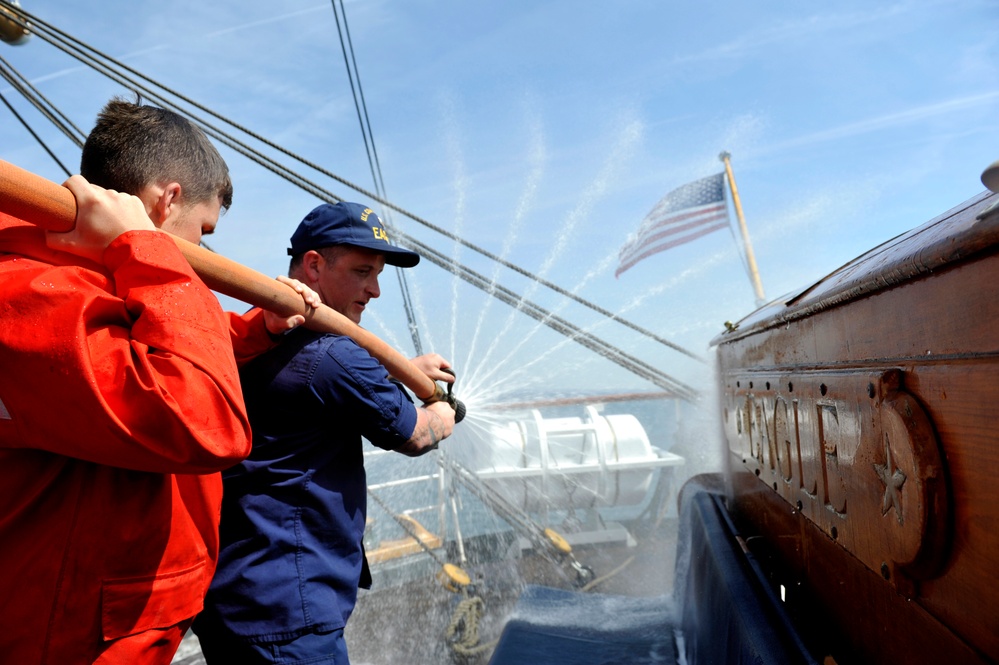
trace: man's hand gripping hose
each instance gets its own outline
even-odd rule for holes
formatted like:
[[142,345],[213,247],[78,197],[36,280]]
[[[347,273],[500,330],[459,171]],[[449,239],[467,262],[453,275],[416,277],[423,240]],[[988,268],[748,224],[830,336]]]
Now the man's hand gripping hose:
[[[464,404],[454,396],[452,390],[453,384],[448,383],[446,391],[439,384],[435,383],[435,392],[431,397],[423,400],[425,405],[441,401],[446,401],[452,408],[455,412],[455,423],[461,422],[466,414],[466,408]],[[444,368],[441,370],[455,377],[454,371],[448,368]]]

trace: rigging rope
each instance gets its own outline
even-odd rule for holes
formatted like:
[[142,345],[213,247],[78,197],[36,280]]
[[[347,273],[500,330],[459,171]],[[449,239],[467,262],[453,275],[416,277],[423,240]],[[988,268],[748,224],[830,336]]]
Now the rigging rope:
[[[577,561],[570,548],[558,535],[534,521],[526,512],[514,505],[495,489],[485,483],[477,475],[454,460],[447,459],[442,455],[437,458],[441,468],[451,471],[453,476],[486,505],[531,542],[536,550],[552,563],[559,564],[567,561],[576,573],[579,582],[592,580],[593,571]],[[553,537],[562,542],[562,548],[553,541]]]
[[404,235],[413,249],[432,262],[455,274],[463,280],[477,287],[570,339],[608,359],[622,367],[660,387],[667,390],[688,401],[696,401],[698,393],[695,389],[588,332],[534,303],[519,296],[505,287],[493,283],[484,276],[448,258],[426,245]]
[[[331,0],[345,65],[373,181],[379,196],[387,200],[383,177],[364,96],[343,2],[340,0],[340,8],[338,13],[336,0]],[[396,266],[395,271],[398,279],[408,326],[416,354],[423,355],[423,350],[407,280],[403,268]],[[392,232],[394,223],[386,208],[383,215],[386,227]],[[341,13],[343,17],[343,29],[340,20]]]
[[[364,189],[295,154],[104,54],[4,0],[0,0],[0,5],[11,10],[26,27],[30,23],[33,34],[123,86],[187,117],[200,126],[208,135],[321,200],[332,202],[343,200],[293,170],[240,141],[199,116],[144,85],[124,72],[129,72],[193,107],[203,111],[262,143],[449,238],[559,293],[686,355],[701,360],[698,356],[568,292],[545,280],[488,252]],[[663,388],[676,391],[679,396],[691,401],[698,395],[693,389],[531,302],[496,284],[403,233],[395,232],[403,244],[422,254],[425,258],[555,330],[621,366]],[[101,61],[115,64],[117,71]]]
[[[463,585],[460,589],[462,600],[458,602],[445,633],[446,641],[455,652],[464,656],[476,655],[493,648],[499,640],[483,644],[479,644],[479,623],[485,612],[485,602],[479,595],[470,595],[468,586]],[[368,487],[368,493],[403,529],[443,570],[449,565],[421,540],[408,522],[389,509],[386,503]]]
[[[663,345],[690,357],[703,362],[700,356],[551,282],[540,277],[450,232],[366,189],[298,155],[203,105],[92,48],[4,0],[0,0],[0,4],[30,22],[43,26],[64,38],[78,43],[109,61],[156,86],[193,107],[212,116],[233,128],[302,164],[336,181],[439,234],[535,282]],[[48,36],[38,35],[43,39],[56,45]],[[193,115],[188,112],[177,110],[188,115]],[[205,120],[199,120],[200,124],[205,124]]]
[[440,566],[444,567],[447,563],[425,544],[418,534],[406,520],[402,519],[394,512],[389,507],[379,496],[368,487],[368,493],[384,511],[392,517],[397,523],[419,546],[428,555]]
[[4,71],[3,76],[14,87],[20,92],[22,96],[30,102],[78,147],[82,149],[87,134],[79,128],[46,97],[24,76],[4,58],[0,55],[0,62],[3,66]]
[[485,602],[480,596],[470,596],[459,602],[453,614],[445,635],[453,650],[463,656],[471,656],[480,654],[495,647],[499,639],[483,644],[479,644],[479,622],[484,614]]
[[[4,58],[0,55],[0,74],[21,96],[33,105],[36,109],[81,149],[84,140],[73,134],[72,129],[76,130],[78,134],[82,136],[82,132],[38,91],[25,77]],[[64,172],[68,178],[72,173],[23,117],[17,111],[1,93],[0,98],[14,116]]]
[[600,584],[617,575],[629,566],[635,559],[635,555],[632,555],[617,567],[604,575],[596,578],[583,586],[580,590],[584,592],[588,592]]
[[0,100],[11,112],[49,155],[62,169],[69,178],[71,173],[44,141],[14,108],[2,93],[0,93]]

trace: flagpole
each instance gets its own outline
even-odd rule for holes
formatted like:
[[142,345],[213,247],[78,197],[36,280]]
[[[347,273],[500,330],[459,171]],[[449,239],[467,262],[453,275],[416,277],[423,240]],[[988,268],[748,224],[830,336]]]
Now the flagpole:
[[756,296],[756,302],[757,306],[764,304],[765,298],[763,289],[752,248],[748,231],[744,218],[739,196],[730,162],[730,153],[723,151],[719,156],[720,160],[724,162],[727,177],[732,195],[733,201],[745,247],[750,276]]

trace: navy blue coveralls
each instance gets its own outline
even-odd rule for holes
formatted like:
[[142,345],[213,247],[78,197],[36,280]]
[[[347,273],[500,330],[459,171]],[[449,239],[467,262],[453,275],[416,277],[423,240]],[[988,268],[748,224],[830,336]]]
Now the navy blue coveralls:
[[317,333],[298,327],[280,345],[245,366],[240,375],[253,434],[253,449],[248,459],[223,473],[224,489],[218,567],[195,630],[204,645],[217,634],[258,645],[283,642],[312,633],[341,632],[354,607],[358,586],[371,586],[362,546],[366,514],[367,491],[361,436],[380,448],[392,450],[407,442],[416,427],[417,411],[408,394],[369,353],[347,337]]

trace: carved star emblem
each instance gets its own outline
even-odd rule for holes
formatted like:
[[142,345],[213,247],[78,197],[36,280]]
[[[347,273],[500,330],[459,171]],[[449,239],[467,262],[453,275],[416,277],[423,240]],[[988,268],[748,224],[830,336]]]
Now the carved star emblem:
[[886,516],[890,509],[894,506],[899,525],[903,524],[903,518],[900,491],[906,479],[905,474],[898,468],[894,466],[887,435],[885,439],[885,464],[873,464],[874,468],[885,488],[882,506],[882,514]]

